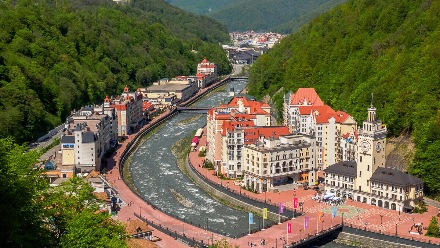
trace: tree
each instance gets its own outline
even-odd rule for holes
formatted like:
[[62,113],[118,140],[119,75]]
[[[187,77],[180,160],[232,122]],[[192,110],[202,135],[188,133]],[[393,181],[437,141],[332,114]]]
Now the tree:
[[92,193],[94,189],[82,178],[75,177],[61,184],[55,188],[49,189],[46,193],[46,215],[50,224],[50,228],[53,232],[60,246],[65,247],[110,247],[125,246],[125,232],[121,224],[112,220],[108,212],[103,212],[99,211],[99,202]]
[[230,244],[229,244],[227,240],[223,238],[223,239],[220,240],[216,240],[214,244],[208,247],[213,248],[237,248],[240,246],[236,245],[234,246]]
[[109,212],[93,212],[88,209],[77,214],[76,214],[74,219],[70,220],[67,224],[66,229],[66,233],[61,238],[60,246],[65,247],[126,247],[125,239],[126,237],[124,228],[122,224],[112,219],[108,213]]
[[33,165],[38,157],[37,152],[26,152],[25,146],[19,146],[15,144],[12,139],[0,139],[0,193],[1,197],[0,206],[0,243],[5,247],[45,247],[50,246],[51,234],[44,227],[44,223],[41,217],[43,212],[43,204],[42,192],[47,189],[48,183],[40,175],[40,170],[33,170]]
[[424,235],[428,236],[435,237],[440,237],[438,221],[436,217],[434,216],[433,216],[428,227],[427,233]]

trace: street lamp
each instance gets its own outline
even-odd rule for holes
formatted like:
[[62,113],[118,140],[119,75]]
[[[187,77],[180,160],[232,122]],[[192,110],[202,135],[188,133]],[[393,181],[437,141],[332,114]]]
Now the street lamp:
[[344,226],[344,213],[342,213],[342,226]]
[[206,217],[206,230],[208,230],[208,217]]
[[382,214],[380,215],[381,219],[381,227],[383,225],[382,218],[383,220],[383,215]]
[[265,197],[265,201],[264,201],[266,204],[266,199],[267,185],[267,179],[263,179],[263,183],[265,186],[265,191],[264,189]]
[[141,211],[141,207],[139,207],[140,209],[140,218],[142,218]]
[[[293,206],[294,208],[293,215],[293,219],[295,219],[296,210],[295,206]],[[294,200],[294,204],[295,204],[295,200],[296,194],[295,192],[293,195]]]
[[398,234],[397,229],[398,224],[396,222],[396,226],[395,235],[397,238],[397,232]]

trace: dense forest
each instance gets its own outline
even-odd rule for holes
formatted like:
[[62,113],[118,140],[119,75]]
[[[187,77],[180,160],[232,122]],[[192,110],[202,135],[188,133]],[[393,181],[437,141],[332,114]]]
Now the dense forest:
[[208,12],[215,11],[221,9],[227,5],[233,3],[240,1],[241,0],[202,0],[204,1],[196,0],[164,0],[167,2],[177,7],[188,11],[197,14],[206,15],[210,13]]
[[127,4],[116,4],[111,1],[71,0],[50,1],[46,0],[0,1],[0,82],[0,137],[13,136],[18,143],[33,141],[52,127],[62,122],[72,109],[76,109],[86,104],[100,103],[105,96],[119,94],[127,83],[130,87],[146,86],[163,77],[171,77],[179,75],[189,75],[195,72],[198,63],[205,56],[211,61],[218,64],[220,73],[227,73],[231,70],[226,56],[218,42],[228,42],[228,35],[225,27],[209,18],[187,13],[161,0],[134,0]]
[[276,103],[278,110],[282,109],[282,98],[284,93],[302,87],[314,87],[325,102],[335,108],[345,110],[352,114],[358,122],[365,120],[372,93],[374,94],[374,104],[378,110],[378,115],[388,127],[390,136],[397,136],[404,132],[411,134],[416,145],[416,155],[408,171],[424,179],[426,193],[433,196],[440,196],[440,45],[440,2],[429,0],[351,0],[314,20],[299,32],[284,39],[267,54],[260,57],[251,69],[251,80],[249,93],[261,97],[269,94]]
[[203,14],[213,18],[218,21],[226,25],[230,31],[246,31],[248,30],[287,33],[292,33],[298,30],[302,26],[320,14],[347,0],[219,0],[215,1],[211,0],[200,1],[194,0],[166,0],[170,3],[183,9],[199,14]]

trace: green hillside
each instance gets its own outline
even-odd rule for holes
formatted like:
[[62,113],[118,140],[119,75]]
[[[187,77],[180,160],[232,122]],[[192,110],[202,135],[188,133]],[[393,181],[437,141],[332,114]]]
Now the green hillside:
[[[229,40],[225,27],[206,17],[202,17],[185,12],[160,0],[134,0],[128,5],[118,4],[108,1],[71,0],[73,1],[21,0],[10,4],[0,1],[0,102],[0,137],[12,136],[19,142],[30,141],[45,133],[48,129],[62,122],[71,110],[87,104],[99,103],[107,95],[119,94],[127,83],[132,87],[145,86],[160,78],[191,74],[195,72],[197,64],[205,55],[211,61],[219,64],[219,73],[228,73],[230,69],[227,58],[218,43]],[[198,54],[190,52],[192,49],[198,50]]]
[[[314,87],[325,102],[337,109],[344,109],[354,116],[359,123],[366,118],[366,110],[371,101],[371,94],[374,93],[374,104],[378,110],[378,115],[388,127],[390,135],[398,135],[403,132],[410,132],[416,144],[416,156],[409,171],[425,179],[426,194],[440,196],[440,118],[440,29],[440,2],[427,0],[352,0],[316,19],[299,32],[286,38],[266,55],[261,56],[252,67],[250,89],[249,93],[261,97],[267,94],[273,96],[280,111],[283,93],[301,87]],[[278,91],[282,86],[284,92]]]
[[198,0],[167,0],[165,1],[169,3],[180,8],[196,14],[202,14],[206,15],[211,11],[209,10],[214,11],[218,10],[222,8],[226,5],[236,2],[241,0],[202,0],[204,1]]
[[[166,0],[176,6],[194,13],[207,15],[226,25],[230,31],[245,31],[249,30],[262,31],[272,31],[284,33],[292,33],[318,15],[347,0],[219,0],[215,1],[211,0],[202,1],[192,0]],[[207,11],[211,8],[212,11]]]

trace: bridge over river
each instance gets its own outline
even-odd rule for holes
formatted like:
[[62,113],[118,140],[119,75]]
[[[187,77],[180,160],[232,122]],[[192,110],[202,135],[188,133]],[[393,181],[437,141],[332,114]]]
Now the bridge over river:
[[183,107],[179,106],[175,109],[178,111],[182,113],[205,113],[206,115],[207,111],[212,107]]

